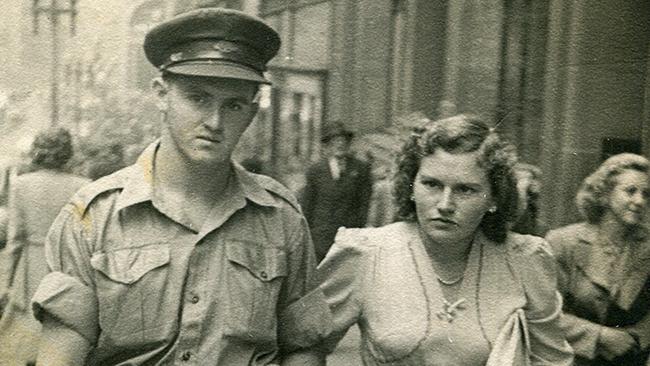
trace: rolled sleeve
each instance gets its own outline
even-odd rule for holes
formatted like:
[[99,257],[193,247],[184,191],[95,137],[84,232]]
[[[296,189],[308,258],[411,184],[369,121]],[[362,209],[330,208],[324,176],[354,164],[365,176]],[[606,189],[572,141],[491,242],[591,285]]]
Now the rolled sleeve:
[[64,207],[52,225],[46,238],[45,247],[45,255],[49,273],[44,277],[32,298],[32,308],[35,316],[40,322],[47,316],[82,335],[91,344],[95,345],[99,332],[98,307],[90,261],[91,255],[87,236],[84,232],[84,226],[89,224],[83,222],[83,210],[76,209],[80,206],[71,203]]
[[43,278],[32,300],[32,308],[35,318],[41,322],[46,314],[58,322],[82,335],[90,344],[95,344],[99,332],[98,319],[98,307],[94,291],[75,278],[60,272],[51,272]]

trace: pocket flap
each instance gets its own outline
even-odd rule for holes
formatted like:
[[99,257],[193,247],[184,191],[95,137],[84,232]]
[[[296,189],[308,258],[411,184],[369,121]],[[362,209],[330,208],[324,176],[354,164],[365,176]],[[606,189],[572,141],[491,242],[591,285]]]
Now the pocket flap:
[[97,252],[92,255],[90,263],[93,268],[99,271],[114,281],[126,284],[131,284],[137,281],[148,272],[161,266],[168,264],[170,260],[169,247],[166,245],[157,244],[145,247],[120,249],[108,252]]
[[277,248],[265,248],[258,244],[242,241],[231,241],[226,242],[226,255],[229,261],[244,267],[256,277],[262,281],[270,281],[275,278],[287,275],[287,260],[285,251]]

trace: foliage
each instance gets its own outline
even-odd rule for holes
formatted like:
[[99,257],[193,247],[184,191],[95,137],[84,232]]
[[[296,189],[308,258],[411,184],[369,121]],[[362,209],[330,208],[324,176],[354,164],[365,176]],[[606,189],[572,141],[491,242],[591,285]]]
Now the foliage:
[[152,96],[145,92],[133,89],[113,88],[102,86],[90,90],[85,89],[81,104],[67,106],[67,114],[73,118],[66,118],[68,126],[75,136],[76,144],[76,154],[71,165],[74,172],[95,179],[101,177],[129,164],[133,163],[142,150],[157,137],[159,129],[159,114]]

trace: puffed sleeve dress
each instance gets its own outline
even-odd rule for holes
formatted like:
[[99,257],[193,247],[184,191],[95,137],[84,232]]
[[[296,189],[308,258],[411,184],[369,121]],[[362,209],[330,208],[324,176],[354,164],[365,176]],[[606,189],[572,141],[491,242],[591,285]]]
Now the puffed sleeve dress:
[[[332,248],[318,269],[322,279],[321,288],[333,315],[333,333],[322,343],[326,351],[331,351],[350,326],[358,323],[361,333],[361,357],[365,365],[425,366],[429,365],[464,366],[486,365],[497,340],[510,319],[523,309],[526,316],[527,352],[531,365],[571,365],[573,358],[572,351],[559,327],[558,321],[562,306],[555,289],[554,264],[542,238],[510,234],[506,243],[496,244],[479,233],[473,242],[458,296],[464,302],[456,306],[445,305],[445,299],[415,224],[399,222],[380,228],[354,229],[340,229]],[[531,304],[548,304],[539,311],[539,305],[535,314],[526,313]],[[549,301],[537,298],[548,294],[553,298]],[[519,271],[531,271],[522,275]]]

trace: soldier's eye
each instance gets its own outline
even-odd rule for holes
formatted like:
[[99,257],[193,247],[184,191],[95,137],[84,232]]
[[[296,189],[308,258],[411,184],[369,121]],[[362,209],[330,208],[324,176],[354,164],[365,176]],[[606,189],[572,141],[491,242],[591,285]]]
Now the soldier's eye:
[[207,102],[207,97],[203,94],[195,93],[191,93],[193,94],[188,94],[187,97],[188,100],[195,104],[203,104]]
[[242,103],[235,101],[233,101],[226,104],[226,108],[232,111],[241,111],[243,108],[244,107]]

